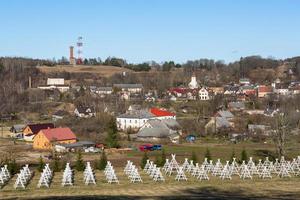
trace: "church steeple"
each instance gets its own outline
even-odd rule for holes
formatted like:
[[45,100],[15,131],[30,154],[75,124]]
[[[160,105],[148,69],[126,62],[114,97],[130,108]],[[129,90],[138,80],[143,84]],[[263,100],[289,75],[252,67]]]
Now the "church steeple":
[[190,89],[195,89],[199,87],[199,84],[197,82],[195,73],[193,72],[191,79],[191,81],[188,86],[189,86]]

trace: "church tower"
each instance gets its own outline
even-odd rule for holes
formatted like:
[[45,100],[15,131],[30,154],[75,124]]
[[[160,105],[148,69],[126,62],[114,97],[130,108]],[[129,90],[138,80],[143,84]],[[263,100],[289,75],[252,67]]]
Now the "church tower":
[[195,73],[193,73],[191,79],[191,80],[188,86],[189,86],[190,89],[194,89],[199,88],[199,84],[197,82]]

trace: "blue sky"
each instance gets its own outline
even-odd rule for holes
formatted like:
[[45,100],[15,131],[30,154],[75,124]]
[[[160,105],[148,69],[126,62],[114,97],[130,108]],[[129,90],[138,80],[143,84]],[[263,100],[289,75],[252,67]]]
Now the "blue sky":
[[138,62],[154,60],[159,62],[167,60],[174,60],[179,63],[190,59],[209,58],[221,60],[228,62],[238,59],[242,56],[259,55],[266,57],[272,56],[276,58],[300,56],[300,1],[296,0],[25,0],[9,0],[0,2],[0,56],[21,56],[39,58],[59,58],[63,56],[68,56],[68,47],[75,44],[78,36],[82,36],[84,40],[84,57],[99,57],[103,59],[109,56],[123,57],[130,62]]

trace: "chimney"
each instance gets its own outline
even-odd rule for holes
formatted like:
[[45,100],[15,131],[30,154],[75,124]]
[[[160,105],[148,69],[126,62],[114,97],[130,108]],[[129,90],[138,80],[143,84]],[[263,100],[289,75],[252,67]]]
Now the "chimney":
[[69,48],[69,61],[71,65],[75,65],[76,64],[74,56],[74,48],[75,47],[71,46]]

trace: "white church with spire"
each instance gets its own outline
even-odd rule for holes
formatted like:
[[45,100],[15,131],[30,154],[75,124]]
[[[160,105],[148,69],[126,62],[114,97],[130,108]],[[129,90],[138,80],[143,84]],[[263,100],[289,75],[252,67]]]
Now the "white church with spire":
[[195,89],[199,88],[199,85],[196,79],[196,77],[195,73],[193,73],[191,79],[190,84],[189,82],[188,87],[191,89]]

